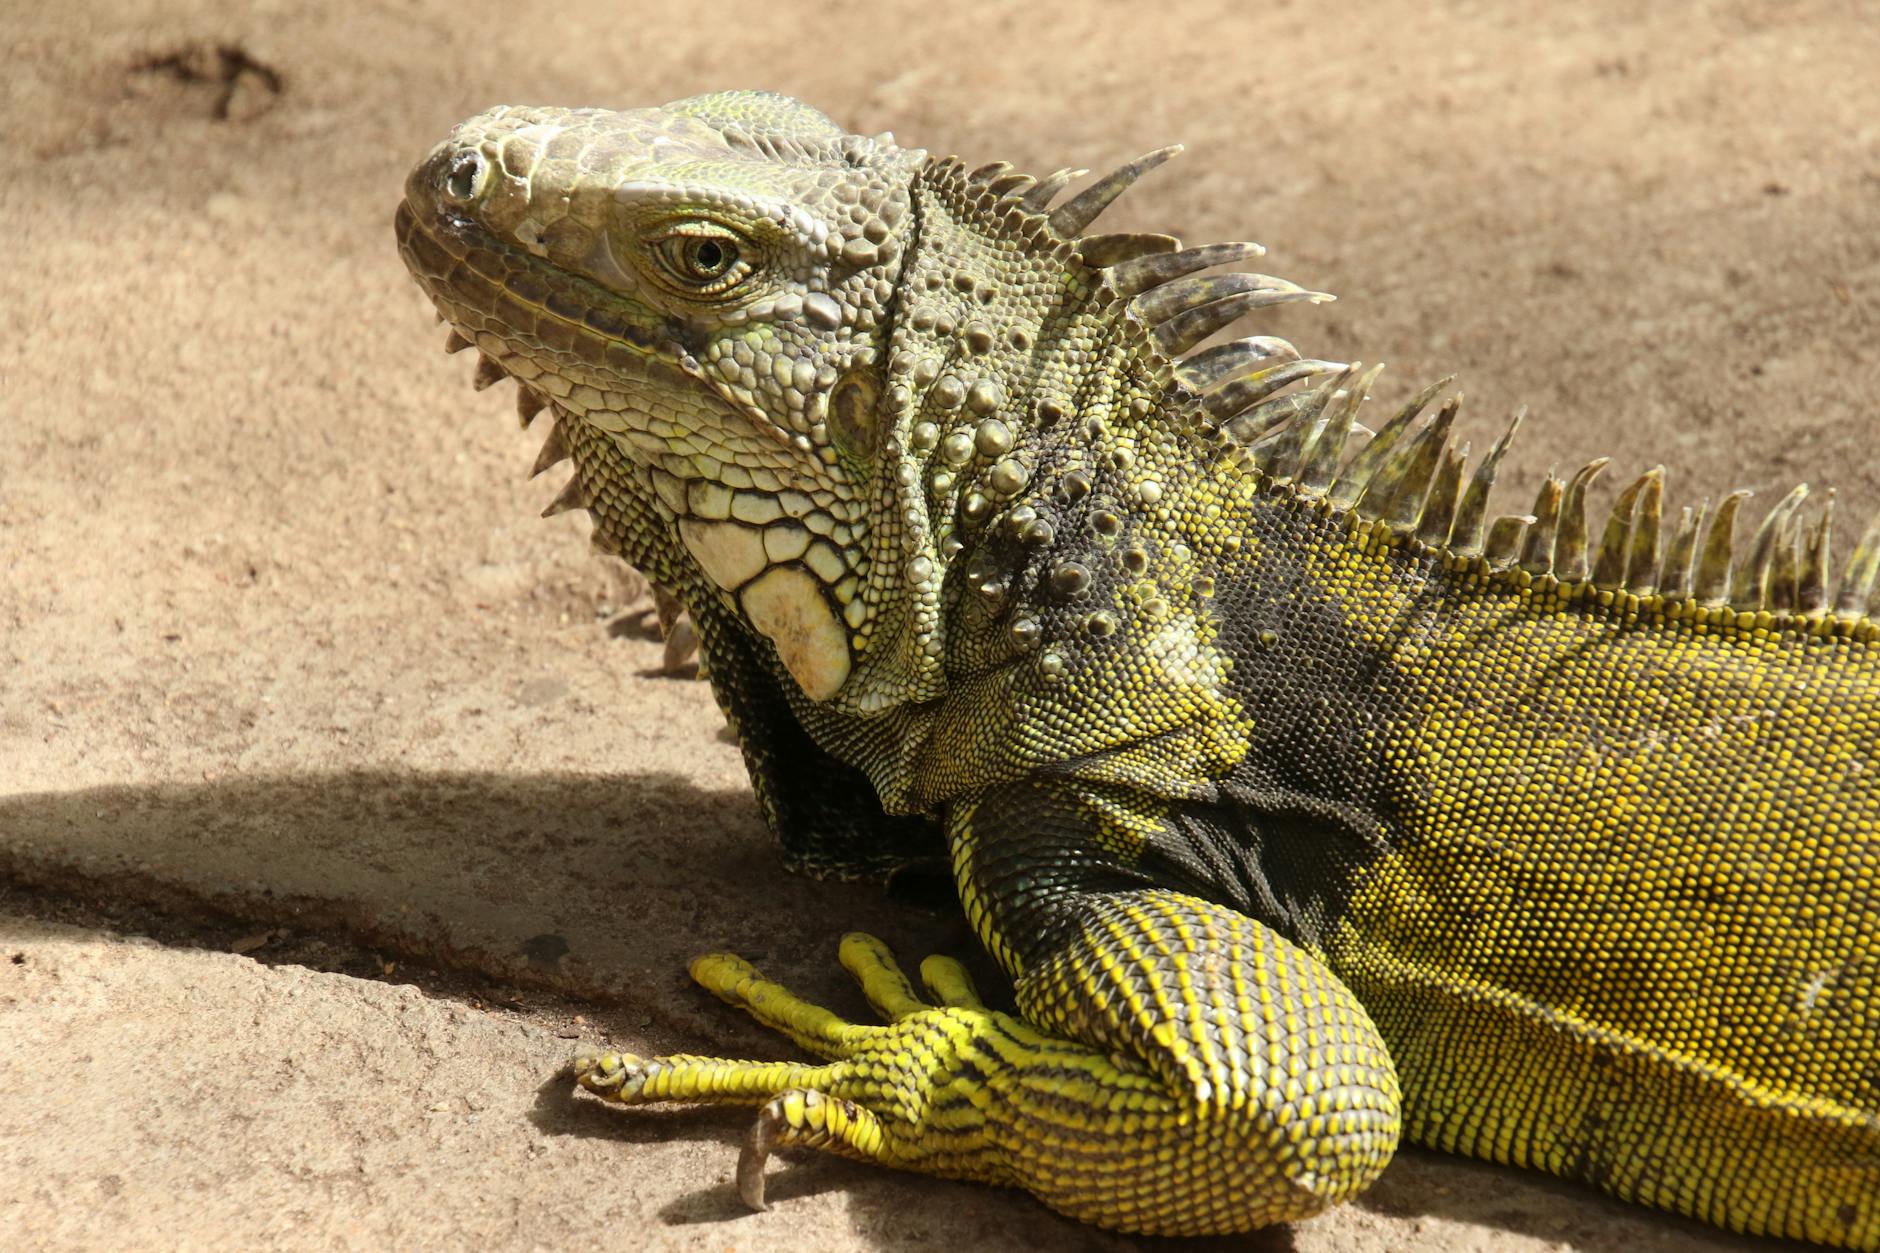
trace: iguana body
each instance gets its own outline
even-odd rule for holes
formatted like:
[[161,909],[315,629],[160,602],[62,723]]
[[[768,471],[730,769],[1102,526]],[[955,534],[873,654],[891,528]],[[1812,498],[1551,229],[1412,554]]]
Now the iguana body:
[[799,1143],[935,1173],[1021,1185],[1079,1219],[1146,1232],[1232,1231],[1308,1215],[1367,1186],[1404,1135],[1444,1148],[1541,1168],[1739,1230],[1880,1249],[1880,630],[1866,615],[1880,555],[1872,534],[1831,582],[1826,519],[1805,526],[1792,496],[1732,558],[1736,497],[1664,527],[1658,471],[1624,492],[1607,525],[1588,532],[1585,472],[1546,485],[1531,517],[1489,519],[1486,502],[1506,436],[1473,472],[1423,395],[1365,445],[1349,437],[1371,379],[1262,337],[1204,349],[1210,334],[1265,304],[1322,298],[1274,278],[1228,272],[1259,250],[1085,229],[1158,153],[1054,207],[1074,171],[1039,181],[854,136],[784,97],[733,92],[632,113],[503,108],[464,124],[412,173],[398,225],[404,259],[489,379],[516,377],[526,420],[546,405],[556,420],[541,466],[571,454],[576,474],[558,505],[589,509],[597,539],[685,602],[766,814],[792,862],[822,873],[879,874],[919,857],[948,856],[968,918],[1014,982],[1021,1019],[983,1009],[953,962],[922,968],[938,1007],[920,1003],[878,942],[850,936],[842,955],[890,1026],[855,1027],[794,999],[730,956],[700,958],[699,980],[827,1059],[823,1065],[605,1056],[583,1062],[582,1083],[617,1100],[732,1100],[763,1106],[739,1179],[757,1201],[768,1148]]

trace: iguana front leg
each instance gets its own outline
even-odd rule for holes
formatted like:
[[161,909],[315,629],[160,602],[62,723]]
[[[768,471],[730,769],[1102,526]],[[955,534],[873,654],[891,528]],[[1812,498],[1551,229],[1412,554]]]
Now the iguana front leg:
[[1124,885],[1093,843],[1082,854],[1062,837],[1079,816],[1056,790],[1021,785],[958,808],[951,818],[955,857],[969,914],[1014,977],[1022,1020],[981,1006],[956,963],[930,958],[921,971],[939,1005],[921,1003],[884,948],[867,936],[846,938],[841,955],[889,1026],[857,1026],[792,996],[735,957],[700,958],[692,970],[705,986],[829,1061],[822,1066],[677,1057],[645,1060],[608,1054],[579,1064],[582,1085],[616,1101],[734,1101],[764,1106],[739,1168],[745,1197],[761,1203],[761,1159],[771,1145],[819,1147],[901,1168],[1025,1187],[1061,1213],[1104,1226],[1157,1234],[1225,1233],[1308,1216],[1367,1187],[1388,1160],[1398,1138],[1398,1091],[1387,1052],[1364,1010],[1318,959],[1247,916],[1182,892]]

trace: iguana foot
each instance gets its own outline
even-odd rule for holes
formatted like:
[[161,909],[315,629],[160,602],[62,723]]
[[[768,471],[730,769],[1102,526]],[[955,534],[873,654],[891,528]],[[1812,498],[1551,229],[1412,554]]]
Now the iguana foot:
[[885,945],[873,937],[855,932],[842,940],[839,957],[888,1026],[854,1024],[762,977],[748,961],[726,953],[697,958],[689,969],[699,984],[829,1062],[823,1065],[733,1060],[683,1055],[649,1059],[615,1052],[578,1056],[573,1063],[579,1085],[609,1101],[626,1104],[669,1101],[760,1105],[761,1110],[741,1153],[737,1175],[741,1197],[754,1209],[764,1209],[764,1164],[772,1150],[783,1147],[816,1148],[887,1165],[994,1182],[1017,1182],[989,1148],[969,1104],[960,1118],[939,1108],[964,1103],[978,1075],[960,1064],[977,1042],[993,1035],[1036,1036],[1020,1020],[984,1008],[963,966],[947,957],[928,957],[920,971],[934,1004],[921,1000]]
[[[1334,1107],[1348,1092],[1326,1093],[1322,1110],[1300,1105],[1300,1071],[1281,1057],[1274,1088],[1219,1104],[1128,1054],[1046,1034],[1020,1018],[985,1007],[958,961],[930,956],[919,969],[930,999],[920,997],[882,942],[857,932],[842,940],[840,957],[886,1025],[855,1024],[766,980],[743,958],[717,953],[694,960],[690,972],[709,990],[825,1060],[821,1064],[733,1060],[687,1055],[647,1058],[607,1052],[576,1059],[577,1081],[604,1099],[629,1105],[665,1101],[750,1104],[761,1108],[737,1163],[739,1193],[752,1208],[764,1209],[764,1165],[774,1148],[813,1148],[903,1169],[1027,1188],[1056,1209],[1099,1225],[1167,1234],[1235,1231],[1308,1216],[1361,1185],[1389,1155],[1384,1143],[1373,1167],[1320,1180],[1309,1164],[1328,1154],[1343,1161],[1351,1136]],[[1395,1141],[1394,1102],[1376,1139]]]

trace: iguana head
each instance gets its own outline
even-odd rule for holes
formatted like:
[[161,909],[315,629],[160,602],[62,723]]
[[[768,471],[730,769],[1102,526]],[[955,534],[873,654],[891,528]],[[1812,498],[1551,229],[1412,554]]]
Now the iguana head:
[[[1152,154],[1053,207],[1077,170],[1035,180],[1000,164],[977,169],[844,131],[816,110],[778,95],[725,92],[640,111],[499,108],[463,123],[411,173],[397,220],[403,257],[462,345],[481,351],[480,382],[513,375],[527,417],[547,403],[559,421],[606,433],[604,466],[581,454],[582,480],[633,482],[675,553],[701,576],[694,593],[713,595],[774,644],[780,661],[808,697],[862,711],[939,695],[951,660],[942,587],[956,556],[987,552],[991,530],[1040,552],[1052,543],[1050,491],[1076,498],[1108,475],[1137,490],[1112,437],[1157,411],[1155,439],[1178,437],[1184,411],[1220,427],[1293,380],[1335,367],[1303,361],[1282,340],[1254,339],[1174,360],[1250,308],[1317,295],[1261,275],[1186,276],[1258,255],[1257,246],[1231,243],[1183,251],[1169,236],[1084,235],[1083,228],[1134,179],[1174,150]],[[976,669],[1035,643],[1016,620],[998,644],[970,643]],[[1077,447],[1115,461],[1089,467],[1043,450],[1074,427]],[[1004,578],[984,562],[969,582],[986,593]],[[1187,406],[1161,406],[1171,388]],[[1196,399],[1219,391],[1225,407]]]
[[625,471],[648,481],[700,571],[766,633],[783,637],[783,658],[812,697],[832,697],[850,672],[850,635],[865,624],[867,547],[857,542],[870,518],[884,334],[912,222],[908,184],[923,155],[845,133],[818,112],[783,97],[732,92],[634,112],[502,107],[463,123],[410,174],[398,221],[405,260],[456,332],[564,417],[611,433]]

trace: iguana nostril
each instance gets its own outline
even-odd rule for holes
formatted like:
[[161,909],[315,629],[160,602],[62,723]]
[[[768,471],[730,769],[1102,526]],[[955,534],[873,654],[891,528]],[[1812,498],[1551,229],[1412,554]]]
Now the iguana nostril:
[[474,152],[460,152],[447,164],[441,188],[449,198],[460,203],[468,202],[475,196],[482,182],[485,164],[481,154]]

